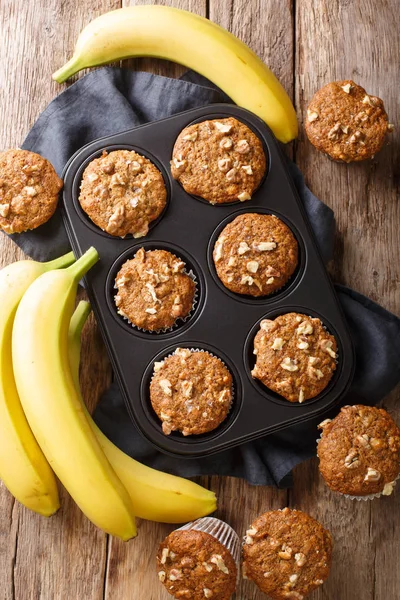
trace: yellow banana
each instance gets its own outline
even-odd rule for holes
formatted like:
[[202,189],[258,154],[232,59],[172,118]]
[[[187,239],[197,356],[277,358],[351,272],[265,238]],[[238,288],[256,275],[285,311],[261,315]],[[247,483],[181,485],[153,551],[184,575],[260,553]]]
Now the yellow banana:
[[17,391],[12,367],[12,328],[17,307],[29,286],[41,275],[49,270],[66,267],[75,261],[73,252],[47,263],[26,260],[13,263],[0,271],[0,439],[0,477],[8,489],[18,501],[28,508],[44,516],[50,516],[58,510],[59,506],[58,492],[55,477],[26,420]]
[[22,406],[30,426],[43,452],[54,471],[83,512],[93,523],[108,533],[126,540],[136,535],[136,530],[132,504],[128,494],[106,458],[85,416],[74,383],[69,364],[68,343],[68,330],[74,307],[78,281],[98,259],[97,251],[91,247],[76,263],[66,269],[47,272],[34,281],[21,300],[15,316],[12,339],[12,355],[15,379]]
[[298,130],[295,110],[286,92],[275,76],[252,50],[232,34],[209,20],[187,11],[164,6],[139,5],[119,9],[106,13],[95,19],[82,31],[78,39],[73,57],[52,76],[60,84],[82,69],[130,57],[147,56],[167,59],[181,64],[202,74],[223,90],[238,105],[253,112],[266,122],[279,140],[286,143],[296,137]]
[[[158,522],[179,523],[194,520],[200,517],[207,515],[216,510],[216,498],[214,493],[188,480],[155,470],[140,463],[125,454],[106,437],[97,426],[87,411],[82,399],[82,407],[95,434],[104,452],[129,494],[137,517]],[[76,387],[79,391],[79,367],[82,329],[91,309],[89,302],[81,301],[72,316],[69,333],[69,343],[70,363]]]

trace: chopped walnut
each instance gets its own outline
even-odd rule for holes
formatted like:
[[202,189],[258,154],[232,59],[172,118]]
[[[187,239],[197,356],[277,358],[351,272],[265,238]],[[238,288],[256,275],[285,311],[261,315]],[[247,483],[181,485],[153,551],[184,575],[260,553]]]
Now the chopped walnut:
[[119,204],[114,211],[108,222],[107,229],[106,227],[107,232],[112,234],[116,232],[117,230],[122,224],[125,218],[125,207],[123,204]]
[[302,350],[307,350],[309,346],[309,344],[305,341],[301,341],[297,344],[297,348],[301,349]]
[[242,202],[251,199],[251,195],[247,192],[245,191],[238,194],[238,200]]
[[211,563],[216,564],[217,568],[221,571],[226,574],[229,574],[229,569],[227,568],[221,555],[213,555],[210,560]]
[[382,495],[387,496],[391,495],[394,489],[395,482],[393,481],[394,482],[386,483],[384,486],[382,493]]
[[34,187],[30,186],[25,186],[22,191],[26,193],[27,195],[31,197],[35,197],[38,193],[36,189]]
[[339,137],[341,130],[341,125],[340,123],[336,123],[331,129],[328,133],[328,139],[333,141],[337,141],[339,138]]
[[330,418],[323,420],[318,426],[319,429],[322,429],[332,421],[332,419],[328,419]]
[[352,448],[347,455],[344,460],[344,464],[346,468],[351,469],[357,468],[359,464],[359,456],[356,449]]
[[296,574],[292,574],[291,576],[290,574],[289,581],[292,585],[293,584],[297,581],[298,577],[298,575]]
[[141,172],[142,168],[142,166],[138,161],[134,160],[133,161],[129,161],[129,166],[131,171],[135,174]]
[[151,315],[153,315],[157,313],[157,309],[152,307],[153,308],[147,308],[146,307],[145,312]]
[[214,121],[214,126],[219,132],[224,133],[230,133],[232,129],[232,124],[222,123],[218,121]]
[[97,173],[93,172],[87,175],[87,181],[91,183],[92,183],[98,180],[99,179],[99,175]]
[[247,263],[246,267],[248,271],[252,273],[256,273],[259,267],[259,263],[257,261],[253,260],[248,262]]
[[226,174],[226,178],[228,181],[232,181],[236,179],[237,175],[237,169],[235,168],[231,168]]
[[219,261],[222,258],[223,254],[223,241],[217,241],[217,242],[215,245],[215,252],[214,257],[215,261]]
[[201,563],[207,572],[212,572],[213,568],[213,565],[210,564],[206,562]]
[[267,285],[271,285],[274,282],[275,278],[273,277],[269,277],[266,282]]
[[230,170],[232,163],[230,158],[225,158],[218,160],[218,169],[223,172],[226,172]]
[[4,204],[0,204],[0,217],[1,215],[4,219],[5,218],[8,216],[10,209],[10,204],[8,203]]
[[156,372],[160,371],[164,364],[164,361],[157,361],[155,362],[154,363],[154,372]]
[[353,86],[349,83],[348,83],[343,86],[341,86],[344,92],[348,94],[350,94],[350,93],[353,88]]
[[165,564],[167,559],[169,555],[169,551],[168,547],[164,547],[162,551],[162,555],[160,560],[161,564]]
[[274,268],[272,266],[268,265],[265,271],[266,276],[269,277],[280,277],[280,272]]
[[181,385],[182,387],[183,395],[187,398],[191,398],[193,393],[193,382],[186,380],[184,380]]
[[231,256],[228,261],[228,266],[231,267],[236,265],[237,263],[237,259],[235,257]]
[[157,303],[157,302],[161,304],[161,302],[158,298],[156,294],[154,286],[151,283],[147,282],[145,283],[146,287],[153,301],[153,302]]
[[173,158],[173,165],[178,172],[182,172],[186,167],[187,161],[185,160],[181,160],[181,161],[176,158]]
[[295,360],[294,360],[289,357],[285,357],[281,363],[280,366],[285,370],[292,372],[298,371],[298,367]]
[[178,569],[171,569],[169,576],[169,578],[171,581],[175,581],[181,579],[183,575],[182,571]]
[[256,250],[263,252],[264,251],[270,251],[274,250],[277,246],[278,245],[274,242],[261,242],[253,244],[253,248]]
[[205,598],[210,598],[214,595],[213,594],[212,590],[208,588],[204,588],[203,591]]
[[394,128],[394,124],[390,123],[388,123],[387,127],[387,131],[389,132],[393,132]]
[[313,379],[321,380],[324,376],[323,372],[319,369],[317,369],[311,366],[308,366],[307,371],[308,375]]
[[364,481],[368,481],[375,482],[379,481],[381,479],[381,475],[379,471],[370,467],[368,467],[367,473],[364,479]]
[[295,559],[297,566],[302,567],[306,562],[306,555],[300,552],[295,554]]
[[248,143],[245,139],[243,139],[238,141],[235,147],[235,151],[236,151],[241,154],[245,154],[249,152],[250,151],[250,147]]
[[220,147],[224,149],[229,149],[231,148],[233,144],[232,139],[228,137],[223,137],[225,138],[222,138],[219,144]]
[[260,328],[266,331],[269,331],[275,327],[275,324],[273,320],[265,319],[263,320],[262,320],[260,324]]
[[166,573],[165,571],[159,571],[158,573],[158,577],[160,581],[161,582],[163,583],[165,581]]
[[247,175],[252,175],[253,173],[253,171],[251,165],[243,165],[242,168]]
[[170,381],[166,379],[161,379],[163,380],[160,380],[159,384],[164,393],[168,396],[172,396],[171,382]]
[[313,333],[313,328],[309,321],[302,321],[296,330],[297,335],[309,335]]
[[281,338],[275,338],[271,347],[274,350],[281,350],[283,347],[286,341]]
[[192,141],[192,142],[196,141],[196,140],[198,136],[198,132],[196,131],[194,131],[184,136],[183,137],[182,139],[186,141]]
[[250,251],[250,248],[246,242],[241,242],[239,243],[238,254],[241,255],[242,255]]
[[313,122],[319,118],[319,116],[317,112],[309,109],[307,111],[307,117],[309,122]]
[[365,95],[362,101],[362,103],[367,104],[371,106],[375,106],[374,105],[370,97],[371,96]]
[[357,142],[361,144],[365,144],[364,140],[365,136],[362,132],[357,130],[350,138],[350,142],[352,143],[356,143]]
[[254,281],[253,277],[252,277],[248,275],[244,275],[243,277],[242,275],[241,283],[240,281],[241,285],[243,285],[248,284],[249,286],[253,285]]
[[302,387],[301,387],[299,391],[298,401],[299,403],[303,403],[304,401],[304,391]]
[[119,173],[114,173],[111,178],[110,183],[111,187],[120,186],[118,185],[125,186],[127,182],[125,178]]
[[330,340],[322,340],[320,343],[320,345],[321,349],[329,354],[332,358],[336,359],[336,354],[332,348],[333,344],[334,343]]
[[290,560],[292,556],[292,549],[288,546],[285,544],[283,544],[282,547],[282,551],[278,552],[278,556],[283,559],[286,560]]

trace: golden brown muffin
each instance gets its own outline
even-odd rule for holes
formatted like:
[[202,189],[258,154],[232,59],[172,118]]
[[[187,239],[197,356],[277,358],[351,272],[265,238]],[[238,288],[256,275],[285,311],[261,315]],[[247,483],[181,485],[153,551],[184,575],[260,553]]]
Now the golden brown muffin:
[[319,466],[321,474],[329,488],[340,493],[355,496],[364,496],[376,494],[390,495],[393,491],[394,483],[400,472],[400,430],[389,414],[383,409],[359,405],[343,407],[338,415],[332,420],[327,419],[320,424],[322,435],[318,445]]
[[266,171],[266,158],[261,141],[248,127],[232,117],[222,119],[206,121],[189,126],[182,131],[175,142],[171,164],[172,176],[180,182],[186,192],[200,197],[208,201],[212,204],[249,200],[254,192],[258,187]]
[[109,153],[104,151],[101,157],[91,161],[84,171],[80,188],[79,201],[82,208],[96,225],[111,235],[122,238],[130,234],[137,238],[147,235],[150,223],[159,217],[166,205],[167,195],[165,184],[161,173],[151,161],[133,151],[123,150],[117,150]]
[[254,581],[259,588],[273,600],[301,600],[318,587],[327,579],[330,570],[332,553],[332,539],[330,533],[317,521],[302,511],[286,509],[267,512],[256,519],[252,524],[247,532],[243,549],[243,576]]
[[57,209],[58,195],[64,183],[58,176],[50,162],[35,153],[20,149],[4,151],[0,153],[0,228],[9,234],[18,233],[34,229],[48,221]]
[[224,545],[211,535],[203,531],[193,530],[177,530],[173,532],[161,543],[157,556],[157,564],[158,578],[174,598],[181,600],[229,600],[234,592],[236,587],[237,567],[231,554]]
[[325,330],[320,319],[296,313],[286,313],[273,320],[263,320],[254,341],[254,353],[257,358],[255,367],[252,372],[252,376],[260,381],[270,389],[276,392],[291,402],[302,402],[316,396],[326,388],[336,368],[337,346],[335,338]]
[[393,125],[388,123],[388,119],[383,102],[380,98],[367,94],[366,90],[349,79],[330,83],[319,90],[313,97],[308,106],[305,126],[307,135],[311,143],[319,150],[327,154],[334,160],[347,163],[371,158],[381,149],[387,133],[393,130]]
[[147,331],[156,331],[172,327],[178,319],[184,319],[192,309],[196,286],[192,278],[185,271],[185,263],[173,254],[164,250],[152,250],[146,251],[142,247],[132,259],[125,262],[116,276],[115,285],[117,291],[115,302],[119,314],[127,319],[134,325]]
[[213,256],[217,273],[224,286],[236,293],[249,295],[257,297],[269,295],[283,286],[294,272],[298,263],[298,244],[289,227],[273,215],[249,213],[237,217],[223,229],[214,247]]
[[206,433],[213,430],[224,421],[230,409],[232,398],[232,375],[221,360],[204,351],[191,351],[187,349],[178,348],[174,354],[161,361],[154,364],[154,373],[150,387],[150,399],[154,410],[162,422],[162,430],[167,435],[176,430],[182,432],[183,436]]

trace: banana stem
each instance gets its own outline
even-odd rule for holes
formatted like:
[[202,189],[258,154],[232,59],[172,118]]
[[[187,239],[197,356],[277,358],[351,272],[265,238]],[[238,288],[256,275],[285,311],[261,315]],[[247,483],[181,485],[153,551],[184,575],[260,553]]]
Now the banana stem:
[[53,72],[52,78],[57,82],[61,84],[71,77],[73,75],[80,70],[79,61],[73,57],[69,61],[54,73]]
[[69,267],[71,265],[75,262],[75,257],[73,252],[72,251],[58,258],[48,262],[44,263],[46,270],[51,270],[60,269],[65,267]]
[[80,280],[99,259],[99,256],[97,251],[94,247],[90,247],[75,263],[68,267],[68,270],[72,275],[75,281],[79,282]]
[[78,391],[79,388],[79,371],[81,348],[81,336],[83,328],[91,311],[91,306],[89,302],[83,300],[80,301],[71,318],[68,335],[68,343],[70,364],[72,375]]

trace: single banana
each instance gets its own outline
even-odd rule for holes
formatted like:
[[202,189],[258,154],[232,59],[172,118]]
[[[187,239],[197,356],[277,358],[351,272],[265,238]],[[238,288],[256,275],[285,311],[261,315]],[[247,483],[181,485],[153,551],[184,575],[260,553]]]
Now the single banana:
[[108,533],[126,540],[136,535],[136,530],[132,504],[128,494],[103,453],[82,409],[80,398],[76,391],[69,363],[68,344],[68,331],[74,307],[78,283],[81,278],[98,259],[97,251],[91,247],[76,263],[66,269],[47,272],[34,281],[23,297],[16,312],[12,337],[12,356],[15,379],[22,406],[30,426],[43,452],[54,471],[83,512],[93,523]]
[[164,6],[138,5],[108,12],[93,20],[81,33],[78,39],[73,57],[52,76],[60,84],[82,69],[111,62],[130,57],[147,56],[167,59],[179,63],[200,73],[222,89],[236,104],[253,112],[266,122],[279,140],[285,143],[295,138],[298,132],[296,113],[287,93],[274,75],[251,49],[232,34],[209,20],[187,11]]
[[59,500],[56,479],[29,426],[22,408],[15,383],[12,362],[12,331],[16,310],[26,290],[41,275],[50,270],[66,267],[74,262],[74,256],[72,252],[53,261],[45,263],[25,260],[11,264],[0,271],[0,443],[0,477],[8,489],[22,505],[44,516],[50,516],[59,509]]
[[[160,522],[177,523],[191,521],[214,512],[217,508],[215,494],[191,481],[152,469],[131,458],[111,442],[99,429],[87,411],[82,399],[83,408],[94,433],[104,452],[121,481],[130,495],[136,516],[148,520]],[[82,329],[90,312],[91,308],[89,302],[81,301],[78,305],[72,317],[69,332],[69,343],[70,363],[77,390],[79,390],[79,370]]]

